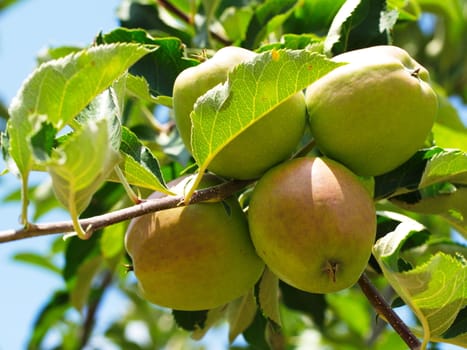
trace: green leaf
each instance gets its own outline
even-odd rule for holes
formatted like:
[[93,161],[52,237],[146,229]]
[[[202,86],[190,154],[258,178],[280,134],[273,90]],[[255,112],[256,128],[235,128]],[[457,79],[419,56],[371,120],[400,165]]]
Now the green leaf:
[[254,13],[252,8],[248,7],[236,8],[232,6],[227,8],[222,14],[219,19],[229,39],[234,42],[240,41],[245,39],[247,29],[251,19]]
[[82,129],[75,132],[59,147],[55,150],[50,164],[48,170],[52,179],[54,191],[59,201],[68,209],[75,224],[75,228],[80,236],[84,234],[77,226],[77,221],[80,214],[88,205],[93,195],[96,191],[104,182],[119,160],[119,155],[110,142],[109,127],[109,123],[106,119],[102,119],[95,122],[91,120],[85,124]]
[[[229,74],[227,82],[218,85],[199,98],[191,115],[193,125],[192,138],[193,154],[200,168],[200,172],[205,169],[217,153],[240,134],[271,110],[286,99],[305,88],[314,81],[338,66],[321,55],[303,50],[274,50],[260,54],[250,61],[240,64]],[[250,109],[246,109],[245,106],[254,106]]]
[[[409,249],[418,249],[430,243],[425,243],[418,246],[407,246],[413,239],[423,231],[424,227],[413,220],[399,216],[401,222],[396,229],[377,241],[373,252],[381,267],[386,278],[395,290],[416,315],[422,325],[424,345],[429,341],[444,341],[459,345],[466,346],[465,337],[459,336],[444,338],[443,334],[449,331],[460,311],[467,306],[467,261],[465,256],[458,253],[454,256],[440,250],[434,253],[429,250],[429,255],[417,265],[407,270],[405,268],[401,270],[401,261],[404,261],[403,254],[409,254]],[[467,325],[464,324],[462,331],[456,334],[467,333]]]
[[340,9],[334,18],[325,41],[324,47],[326,53],[335,55],[347,51],[377,45],[390,44],[390,36],[389,32],[394,25],[397,19],[397,12],[386,12],[386,0],[347,0]]
[[280,1],[274,0],[267,0],[256,8],[247,29],[246,38],[241,46],[252,49],[258,47],[260,42],[270,33],[277,29],[293,12],[295,8],[301,3],[295,0],[284,0]]
[[28,342],[27,349],[39,349],[43,348],[42,343],[50,330],[52,328],[62,319],[69,307],[69,294],[64,291],[56,291],[51,297],[44,307],[40,310],[32,328]]
[[107,88],[131,66],[142,57],[155,49],[155,47],[145,46],[134,44],[112,44],[93,47],[67,56],[63,58],[44,63],[27,79],[14,99],[10,107],[10,113],[13,119],[27,119],[31,116],[45,115],[50,123],[58,129],[69,123],[74,117],[98,95]]
[[21,262],[33,265],[43,268],[52,272],[60,274],[62,270],[54,264],[49,257],[34,253],[18,253],[13,256],[15,261]]
[[126,82],[126,88],[129,94],[144,102],[160,104],[170,108],[172,108],[172,98],[168,96],[163,96],[161,95],[156,97],[151,94],[149,86],[145,78],[139,76],[135,76],[131,74],[128,74]]
[[206,321],[208,317],[208,310],[192,311],[172,310],[172,314],[178,326],[188,331],[195,331],[196,329],[200,329],[204,328]]
[[419,187],[424,187],[436,183],[449,181],[451,183],[467,185],[467,153],[460,150],[443,150],[433,155],[428,162],[420,182]]
[[130,69],[130,74],[143,76],[148,82],[153,94],[156,96],[160,95],[171,96],[173,88],[173,83],[180,72],[187,68],[199,63],[195,60],[186,58],[181,41],[175,37],[165,37],[153,38],[147,32],[140,29],[128,29],[120,28],[102,36],[104,43],[138,43],[139,46],[144,45],[157,46],[157,49],[142,59]]
[[317,326],[321,329],[325,326],[325,313],[328,306],[324,294],[319,294],[309,293],[295,288],[280,280],[281,300],[288,309],[296,310],[309,316]]
[[281,328],[281,322],[279,308],[279,281],[277,277],[267,268],[266,268],[257,287],[257,291],[256,291],[259,308],[268,321],[272,322],[277,328]]
[[102,265],[102,257],[99,255],[97,255],[89,259],[88,259],[81,264],[78,269],[74,280],[73,287],[70,291],[70,304],[80,312],[86,304],[90,293],[93,280]]
[[122,131],[122,141],[120,147],[120,151],[123,157],[123,159],[120,165],[128,182],[133,185],[158,191],[169,194],[172,194],[167,188],[164,180],[161,171],[158,161],[149,149],[142,144],[133,132],[123,126]]
[[451,128],[447,126],[443,125],[439,123],[435,123],[432,130],[436,143],[439,147],[448,148],[457,148],[467,153],[467,129],[463,128]]
[[8,141],[8,168],[22,177],[23,210],[22,215],[23,222],[27,221],[26,213],[27,199],[27,182],[29,173],[37,162],[32,151],[31,138],[39,133],[43,124],[47,123],[59,130],[72,121],[72,119],[98,95],[107,88],[135,62],[155,48],[132,44],[122,44],[118,45],[104,45],[83,50],[69,55],[60,59],[49,61],[39,66],[24,83],[13,100],[9,108],[10,118],[7,125]]
[[116,224],[104,228],[100,240],[99,239],[101,253],[104,259],[113,264],[115,259],[119,258],[125,251],[124,242],[125,232],[129,222],[124,222]]
[[191,337],[195,340],[201,340],[209,330],[217,324],[224,316],[226,312],[225,304],[217,308],[208,310],[207,315],[205,322],[201,325],[197,325],[193,331]]
[[243,296],[235,300],[228,305],[228,311],[227,311],[229,327],[229,340],[231,343],[252,324],[256,314],[257,308],[255,297],[252,288],[252,290]]

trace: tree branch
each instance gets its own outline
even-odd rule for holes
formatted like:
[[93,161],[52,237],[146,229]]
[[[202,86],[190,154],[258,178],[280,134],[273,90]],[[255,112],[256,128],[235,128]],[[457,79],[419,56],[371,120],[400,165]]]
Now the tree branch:
[[[167,196],[161,198],[148,200],[130,207],[101,215],[83,219],[79,221],[83,228],[89,232],[93,232],[102,228],[127,220],[150,213],[180,206],[185,206],[183,196]],[[0,231],[0,243],[2,243],[52,234],[72,232],[74,231],[72,220],[49,223],[35,224],[30,224],[26,227],[14,230]],[[235,180],[208,188],[195,191],[189,204],[192,204],[208,200],[222,200],[247,186],[254,181],[245,181]]]
[[418,338],[414,335],[406,324],[402,320],[392,309],[368,278],[364,272],[359,279],[358,283],[363,292],[374,308],[377,313],[388,322],[404,341],[408,345],[411,350],[421,350],[421,344]]

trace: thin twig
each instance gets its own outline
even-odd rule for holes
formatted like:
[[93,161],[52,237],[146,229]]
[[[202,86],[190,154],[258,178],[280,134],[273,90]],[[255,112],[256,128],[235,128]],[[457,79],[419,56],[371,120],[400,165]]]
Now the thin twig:
[[81,335],[80,345],[80,349],[85,348],[91,336],[96,322],[97,314],[99,307],[103,301],[103,297],[107,289],[111,284],[113,279],[113,275],[111,271],[108,270],[103,273],[103,278],[100,284],[99,289],[99,295],[93,300],[89,302],[85,318],[83,323]]
[[[158,211],[185,205],[183,196],[167,196],[161,198],[148,200],[130,207],[118,210],[108,213],[79,220],[80,224],[86,231],[93,232],[102,228],[127,220],[150,213]],[[53,234],[61,233],[74,232],[73,221],[59,221],[59,222],[35,224],[30,224],[26,227],[14,230],[10,230],[0,231],[0,243]],[[189,204],[192,204],[208,200],[222,200],[249,185],[253,181],[245,181],[236,180],[208,188],[195,191]]]
[[388,322],[404,341],[408,345],[411,350],[421,350],[421,344],[418,338],[413,334],[409,328],[394,311],[371,282],[364,272],[359,279],[358,283],[363,292],[374,308],[379,315]]

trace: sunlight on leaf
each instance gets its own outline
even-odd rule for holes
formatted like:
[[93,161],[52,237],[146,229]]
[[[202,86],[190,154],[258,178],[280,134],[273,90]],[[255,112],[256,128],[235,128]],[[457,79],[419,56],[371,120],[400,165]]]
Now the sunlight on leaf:
[[[419,264],[405,271],[401,271],[401,266],[407,267],[407,263],[401,264],[404,250],[421,248],[431,243],[427,242],[416,246],[407,245],[425,230],[423,226],[408,218],[390,213],[384,213],[401,222],[394,231],[387,234],[376,242],[373,252],[382,269],[385,276],[395,290],[416,315],[423,327],[423,337],[425,346],[429,341],[443,341],[463,346],[467,345],[460,336],[446,337],[444,335],[454,323],[458,314],[467,306],[467,259],[459,252],[454,253],[441,251],[443,246],[439,246],[440,250],[435,252],[428,250],[428,256],[419,260]],[[467,325],[463,326],[463,331],[459,334],[467,332]]]
[[305,88],[320,77],[338,66],[321,55],[304,50],[274,50],[260,54],[250,61],[240,64],[229,75],[227,82],[218,85],[199,98],[192,113],[193,131],[192,137],[193,155],[202,170],[206,169],[208,165],[219,151],[232,141],[241,133],[286,99]]
[[109,128],[107,119],[102,119],[96,122],[90,120],[82,129],[77,131],[67,139],[65,143],[55,150],[52,161],[48,168],[51,176],[55,193],[60,202],[69,210],[73,220],[87,207],[95,191],[100,187],[119,160],[119,153],[114,149],[109,141]]
[[23,224],[27,222],[27,189],[28,176],[36,162],[31,147],[31,138],[40,128],[44,122],[49,123],[58,131],[67,124],[100,93],[107,88],[133,64],[155,48],[132,44],[122,44],[118,45],[103,45],[89,48],[56,60],[49,61],[39,66],[25,81],[9,107],[10,119],[7,126],[8,142],[8,165],[10,170],[22,177],[22,199],[23,203],[22,218]]

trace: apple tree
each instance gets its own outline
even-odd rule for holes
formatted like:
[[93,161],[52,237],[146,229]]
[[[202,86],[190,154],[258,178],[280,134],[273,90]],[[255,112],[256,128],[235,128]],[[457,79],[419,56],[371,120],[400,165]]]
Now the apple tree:
[[[0,243],[56,234],[47,256],[21,253],[15,258],[60,274],[64,282],[39,311],[27,347],[40,350],[49,332],[60,330],[60,349],[91,347],[102,301],[109,288],[119,288],[131,307],[103,332],[108,342],[121,349],[151,349],[174,346],[200,348],[216,329],[226,330],[222,340],[233,348],[260,349],[324,348],[335,349],[436,349],[441,343],[467,347],[467,246],[467,130],[459,110],[467,103],[467,2],[460,0],[348,0],[254,1],[122,0],[117,15],[121,26],[109,32],[97,34],[87,47],[54,47],[41,54],[37,68],[25,80],[12,102],[0,112],[7,122],[0,139],[7,172],[16,175],[19,188],[8,197],[19,199],[20,227],[0,232]],[[59,206],[68,212],[70,221],[37,223],[41,216]],[[144,343],[128,337],[125,330],[134,321],[145,327],[150,337]],[[30,178],[37,172],[48,174],[44,183],[31,187]],[[61,266],[52,262],[58,256],[64,257]]]

